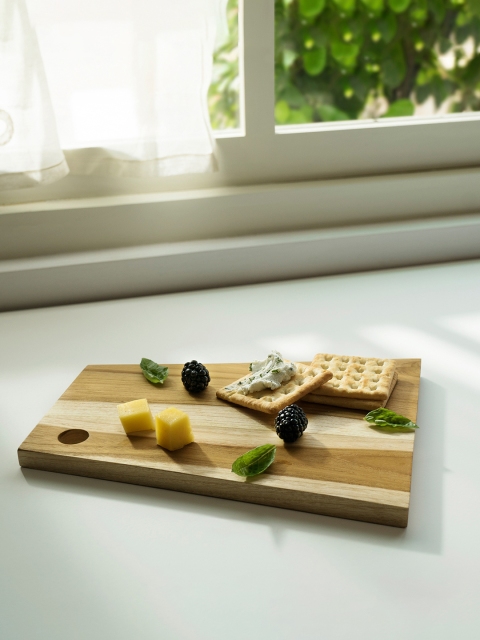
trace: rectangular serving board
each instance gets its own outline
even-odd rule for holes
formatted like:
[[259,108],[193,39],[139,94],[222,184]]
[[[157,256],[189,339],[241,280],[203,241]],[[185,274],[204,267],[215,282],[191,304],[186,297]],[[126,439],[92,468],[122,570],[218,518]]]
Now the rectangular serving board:
[[[363,420],[364,412],[301,402],[309,421],[305,434],[293,444],[285,445],[275,434],[274,417],[227,403],[216,398],[215,391],[248,372],[247,364],[212,364],[208,366],[212,381],[205,392],[194,396],[185,391],[180,378],[182,365],[169,365],[169,376],[163,386],[157,387],[146,381],[138,365],[88,365],[18,448],[19,463],[23,467],[155,487],[400,527],[407,527],[415,433],[386,434],[373,429]],[[116,404],[147,397],[154,414],[170,406],[176,406],[189,413],[196,441],[176,452],[169,452],[157,446],[153,431],[126,437],[118,417]],[[397,360],[398,382],[386,406],[416,421],[420,373],[420,359]],[[265,473],[250,479],[240,478],[230,471],[233,461],[246,451],[266,443],[277,444],[276,461]],[[83,442],[66,444],[59,440],[60,435],[71,429],[83,430],[89,434]],[[66,435],[61,436],[64,441],[77,440]]]

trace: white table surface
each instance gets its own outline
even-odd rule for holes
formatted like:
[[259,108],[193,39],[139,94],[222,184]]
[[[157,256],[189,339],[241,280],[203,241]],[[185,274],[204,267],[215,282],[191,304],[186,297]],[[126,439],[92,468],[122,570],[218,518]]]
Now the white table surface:
[[[311,639],[468,640],[480,637],[480,262],[465,263],[314,279],[0,314],[0,639],[5,640],[130,640],[134,638],[168,640],[307,640]],[[174,364],[194,358],[205,363],[245,361],[264,356],[272,346],[291,359],[308,359],[318,351],[385,357],[421,357],[423,362],[409,525],[405,530],[205,497],[19,468],[16,448],[87,363],[137,363],[142,356]]]

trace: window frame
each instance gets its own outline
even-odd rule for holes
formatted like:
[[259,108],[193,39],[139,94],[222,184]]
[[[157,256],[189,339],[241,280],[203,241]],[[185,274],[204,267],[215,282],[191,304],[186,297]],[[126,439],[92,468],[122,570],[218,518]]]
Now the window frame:
[[[343,181],[351,187],[352,181],[362,181],[369,188],[358,191],[378,209],[378,188],[384,177],[401,177],[406,193],[409,189],[408,175],[412,175],[412,188],[416,185],[413,177],[439,171],[453,179],[441,181],[430,205],[441,205],[449,190],[462,170],[468,174],[480,166],[480,114],[427,119],[394,118],[378,122],[354,122],[292,127],[275,127],[274,116],[275,91],[274,80],[274,0],[239,0],[239,55],[242,90],[240,110],[242,124],[239,130],[214,132],[219,171],[215,173],[144,179],[133,179],[71,175],[54,184],[0,194],[0,214],[36,213],[39,225],[42,212],[47,225],[51,211],[75,211],[90,206],[98,208],[99,221],[109,208],[136,205],[138,210],[173,199],[186,197],[191,207],[191,219],[198,224],[209,201],[208,194],[238,193],[238,206],[222,213],[222,228],[228,236],[228,217],[232,218],[232,235],[238,233],[232,217],[240,214],[246,194],[256,187],[279,184],[295,189],[300,181],[328,186],[332,180],[341,194]],[[404,204],[410,209],[402,215],[402,203],[382,199],[384,220],[393,220],[423,214],[425,193],[419,188],[417,205],[410,193]],[[292,212],[291,229],[306,228],[306,218],[301,214],[306,205],[300,188],[296,210]],[[470,212],[480,201],[468,179],[468,193],[463,193],[458,212]],[[274,207],[261,212],[270,219],[270,227],[263,221],[257,232],[277,232]],[[315,224],[309,212],[308,225],[318,227],[333,224],[320,205]],[[355,221],[359,224],[373,221],[367,207],[361,206]],[[351,220],[352,212],[345,202],[345,215],[339,214],[336,219],[339,225]],[[89,229],[85,229],[83,244],[77,250],[88,248]],[[260,196],[251,206],[262,206]],[[38,255],[47,251],[39,246]],[[468,203],[468,209],[462,208],[462,202]],[[159,241],[159,236],[154,236],[151,241]],[[350,206],[356,207],[354,196]]]

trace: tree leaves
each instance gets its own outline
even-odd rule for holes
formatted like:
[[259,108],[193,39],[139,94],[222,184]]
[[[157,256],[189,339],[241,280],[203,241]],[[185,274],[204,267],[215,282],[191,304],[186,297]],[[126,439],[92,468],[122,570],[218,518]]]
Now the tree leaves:
[[281,100],[276,103],[275,108],[275,119],[277,123],[281,125],[287,123],[290,115],[290,108],[286,100]]
[[[417,105],[429,101],[452,112],[480,110],[480,64],[477,50],[480,45],[480,0],[328,0],[275,0],[275,52],[276,98],[275,117],[277,124],[287,124],[373,116],[378,117],[398,100],[408,100]],[[228,0],[229,41],[215,52],[215,76],[209,91],[209,107],[213,128],[238,127],[239,108],[238,89],[238,59],[233,55],[238,43],[238,0]]]
[[354,13],[356,6],[356,0],[332,0],[339,9],[343,15],[343,17],[352,15]]
[[412,27],[416,28],[424,24],[428,17],[428,13],[427,0],[415,0],[414,4],[411,5],[409,12],[410,21]]
[[450,96],[455,92],[456,86],[451,80],[443,78],[436,69],[431,69],[427,68],[420,71],[417,77],[417,85],[415,89],[415,97],[418,103],[423,104],[429,97],[433,97],[437,108]]
[[321,13],[325,7],[326,0],[299,0],[299,10],[301,15],[305,17],[310,18],[315,17]]
[[369,17],[380,16],[383,11],[384,7],[384,0],[362,0],[362,2],[369,12]]
[[278,124],[305,124],[312,121],[313,113],[313,109],[309,105],[305,104],[298,109],[291,109],[287,101],[285,100],[279,100],[275,106],[275,119]]
[[326,64],[327,56],[326,47],[321,47],[304,53],[302,57],[305,70],[310,76],[316,76],[320,74],[324,69]]
[[394,88],[400,85],[405,77],[406,71],[406,64],[403,50],[400,44],[398,44],[393,48],[392,48],[389,56],[382,62],[382,78],[385,85],[390,88]]
[[395,15],[391,13],[389,13],[376,21],[375,20],[375,25],[379,32],[383,41],[388,44],[392,41],[396,34],[397,30],[397,19]]
[[322,121],[341,121],[350,119],[348,114],[337,108],[331,105],[324,104],[318,106],[318,111]]
[[[480,17],[480,0],[467,0],[467,6],[469,10],[469,12],[476,16]],[[441,0],[436,0],[439,1]]]
[[334,59],[342,66],[346,68],[351,68],[355,67],[360,48],[356,43],[345,43],[339,40],[331,43],[331,52]]
[[292,65],[295,61],[297,59],[298,55],[295,51],[288,49],[284,49],[283,52],[283,66],[285,70],[288,70]]
[[[475,51],[480,45],[480,0],[297,0],[276,0],[276,122],[286,124],[317,121],[332,121],[370,117],[407,117],[414,114],[417,105],[429,101],[437,107],[448,105],[449,111],[480,110],[480,55]],[[472,38],[476,47],[461,46]]]
[[[434,18],[434,19],[437,24],[441,24],[444,20],[446,15],[447,5],[444,0],[429,0],[429,9]],[[480,5],[480,0],[475,0],[478,1]]]
[[475,85],[480,82],[480,55],[476,55],[468,64],[464,69],[462,74],[462,78],[463,82],[471,85]]
[[390,106],[386,113],[382,117],[396,117],[413,116],[415,107],[412,101],[408,99],[400,99],[390,104]]
[[410,4],[411,0],[388,0],[388,4],[392,11],[395,13],[399,14],[405,12],[408,8]]

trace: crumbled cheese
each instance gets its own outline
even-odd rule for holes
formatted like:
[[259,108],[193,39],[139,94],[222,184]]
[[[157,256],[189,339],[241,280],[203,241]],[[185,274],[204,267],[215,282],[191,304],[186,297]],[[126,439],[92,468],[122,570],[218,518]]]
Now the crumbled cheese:
[[227,390],[233,390],[244,395],[267,388],[273,390],[277,389],[285,382],[291,379],[295,374],[297,370],[295,363],[285,361],[280,353],[272,350],[264,361],[255,361],[250,365],[251,375],[241,380],[226,387]]

